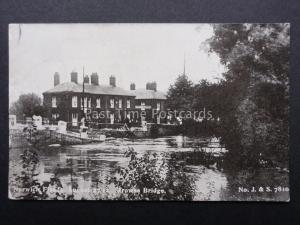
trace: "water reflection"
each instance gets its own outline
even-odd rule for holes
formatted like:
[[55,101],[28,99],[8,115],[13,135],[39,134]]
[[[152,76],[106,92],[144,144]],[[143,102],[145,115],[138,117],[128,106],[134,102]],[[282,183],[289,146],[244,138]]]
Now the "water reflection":
[[[11,149],[15,154],[11,154],[10,164],[12,173],[10,173],[10,189],[21,185],[14,181],[16,177],[23,182],[23,188],[34,184],[61,187],[62,191],[51,196],[41,195],[48,199],[120,199],[124,194],[119,192],[119,187],[131,187],[128,182],[135,186],[163,187],[166,193],[155,197],[151,195],[131,195],[130,199],[149,199],[164,200],[168,199],[187,200],[257,200],[257,195],[243,195],[237,191],[242,186],[288,184],[287,173],[279,174],[273,170],[256,171],[255,176],[247,171],[244,176],[236,172],[226,170],[222,156],[226,153],[226,149],[220,145],[219,140],[215,138],[191,138],[180,135],[153,139],[111,139],[102,143],[73,146],[57,147],[49,147],[45,149],[36,149],[39,157],[31,162],[24,160],[33,167],[27,177],[20,179],[23,170],[18,165],[19,158],[17,152],[30,151],[22,148]],[[159,158],[151,169],[143,163],[148,156],[152,157],[154,155]],[[137,172],[132,175],[136,178],[128,178],[130,171],[142,171],[147,169],[151,172],[149,180],[144,181],[145,175]],[[136,161],[141,163],[132,162],[132,156],[128,157],[124,155],[131,147],[136,155]],[[274,193],[259,194],[259,198],[274,198]],[[120,180],[111,180],[121,174],[122,169],[128,173]],[[25,198],[23,195],[11,194],[13,198]],[[287,197],[282,193],[277,199],[283,199]],[[31,194],[26,199],[34,198]],[[272,180],[275,173],[277,178]],[[27,147],[32,150],[33,146]],[[156,172],[157,168],[162,170]],[[27,182],[30,176],[31,181]],[[155,180],[150,180],[155,176]]]

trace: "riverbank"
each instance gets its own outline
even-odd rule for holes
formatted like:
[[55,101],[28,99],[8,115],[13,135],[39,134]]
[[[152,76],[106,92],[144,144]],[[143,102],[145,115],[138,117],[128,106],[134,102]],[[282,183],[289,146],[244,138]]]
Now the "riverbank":
[[33,129],[26,127],[22,129],[10,129],[10,134],[9,143],[20,143],[20,141],[16,140],[20,135],[24,135],[28,141],[35,145],[41,146],[45,146],[53,144],[66,145],[72,145],[93,143],[102,142],[107,138],[130,138],[134,139],[139,138],[151,138],[177,134],[181,132],[178,125],[168,124],[147,124],[145,128],[139,127],[133,127],[129,129],[120,128],[118,129],[107,128],[99,129],[87,128],[84,132],[80,130],[66,130],[62,131],[57,127],[48,127],[39,130]]

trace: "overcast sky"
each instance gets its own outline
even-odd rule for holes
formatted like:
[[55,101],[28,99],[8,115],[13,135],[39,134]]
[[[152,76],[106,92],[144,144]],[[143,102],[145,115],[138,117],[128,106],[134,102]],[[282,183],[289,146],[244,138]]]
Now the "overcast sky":
[[184,54],[186,59],[186,73],[192,81],[197,82],[204,78],[216,82],[216,77],[220,77],[224,69],[216,55],[207,53],[200,45],[207,39],[212,36],[212,29],[209,25],[201,24],[20,24],[10,24],[9,29],[9,73],[10,103],[18,99],[20,94],[34,92],[40,95],[45,91],[53,87],[53,76],[54,72],[59,72],[61,82],[70,82],[70,71],[77,71],[79,75],[79,82],[81,82],[83,66],[85,67],[85,73],[90,75],[93,71],[98,73],[100,84],[108,85],[109,75],[116,75],[117,85],[128,90],[131,82],[136,83],[136,88],[145,88],[146,81],[157,81],[159,90],[167,91],[170,84],[174,83],[177,76],[183,72]]

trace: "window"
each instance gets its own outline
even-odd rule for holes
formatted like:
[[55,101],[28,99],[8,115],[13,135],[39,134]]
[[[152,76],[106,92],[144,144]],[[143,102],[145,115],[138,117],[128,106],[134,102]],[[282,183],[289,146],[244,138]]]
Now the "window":
[[122,99],[119,99],[119,103],[118,101],[119,104],[119,108],[122,108]]
[[161,109],[161,105],[159,101],[157,104],[157,110],[160,110]]
[[127,108],[130,108],[130,100],[127,100]]
[[84,108],[82,107],[87,108],[87,97],[83,98],[85,99],[81,99],[81,107],[82,109]]
[[114,108],[114,99],[110,99],[110,108]]
[[96,108],[100,108],[101,106],[101,100],[102,99],[98,98],[96,100]]
[[72,126],[78,126],[78,114],[76,113],[72,113]]
[[143,110],[144,112],[145,108],[145,102],[142,101],[141,104],[141,110]]
[[73,108],[77,108],[78,104],[77,106],[78,103],[77,96],[73,96],[72,99],[72,106]]
[[88,108],[91,108],[91,98],[89,98],[88,101]]
[[53,96],[52,99],[52,108],[56,108],[57,106],[57,100],[55,96]]
[[110,123],[113,124],[114,124],[114,114],[112,112],[110,115]]
[[53,115],[52,113],[52,119],[56,119],[55,120],[59,118],[59,114],[58,113],[54,113]]

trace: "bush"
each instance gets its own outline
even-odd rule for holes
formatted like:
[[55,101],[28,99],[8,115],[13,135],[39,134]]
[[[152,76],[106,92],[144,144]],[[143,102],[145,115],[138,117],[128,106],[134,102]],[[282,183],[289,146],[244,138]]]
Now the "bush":
[[[119,168],[115,177],[111,181],[117,186],[115,187],[128,190],[131,189],[138,189],[140,193],[122,193],[121,199],[142,200],[192,200],[194,193],[194,183],[191,177],[187,176],[184,170],[184,164],[177,163],[174,156],[165,157],[156,153],[150,153],[148,152],[139,158],[133,148],[129,148],[125,155],[127,157],[131,157],[128,166],[124,168]],[[159,191],[159,193],[145,193],[143,188],[150,189]]]

